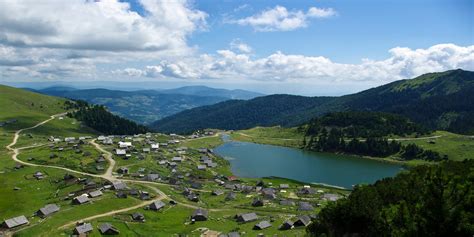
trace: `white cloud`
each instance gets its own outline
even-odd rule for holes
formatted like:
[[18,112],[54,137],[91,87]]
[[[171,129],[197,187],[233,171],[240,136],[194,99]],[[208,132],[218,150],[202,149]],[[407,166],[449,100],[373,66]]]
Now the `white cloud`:
[[243,42],[239,39],[235,39],[231,41],[230,46],[231,49],[237,50],[242,53],[246,53],[247,54],[252,52],[253,50],[249,45]]
[[228,80],[253,81],[284,82],[312,84],[316,85],[331,84],[335,86],[339,84],[356,84],[360,82],[379,85],[396,80],[415,77],[425,73],[461,68],[467,70],[474,70],[474,45],[465,47],[449,44],[440,44],[424,49],[413,49],[398,47],[389,50],[390,56],[386,59],[377,61],[365,59],[359,64],[347,64],[337,63],[325,57],[316,57],[300,55],[288,55],[281,52],[277,52],[266,57],[253,60],[248,54],[240,54],[230,50],[220,50],[214,55],[207,54],[173,63],[163,63],[157,66],[163,69],[152,77],[160,76],[189,79],[205,79]]
[[284,7],[278,5],[271,9],[267,9],[255,15],[240,19],[234,20],[228,20],[225,22],[232,23],[247,26],[247,25],[253,27],[257,31],[289,31],[308,26],[308,20],[311,18],[325,18],[337,15],[337,12],[331,8],[323,8],[311,7],[306,13],[301,10],[293,10],[289,11]]

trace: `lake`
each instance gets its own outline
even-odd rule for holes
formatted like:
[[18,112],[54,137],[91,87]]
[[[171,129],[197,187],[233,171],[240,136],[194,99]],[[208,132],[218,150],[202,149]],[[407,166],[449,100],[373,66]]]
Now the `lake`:
[[[372,183],[381,178],[394,176],[403,169],[401,165],[348,156],[307,151],[299,149],[268,145],[244,142],[228,141],[224,144],[214,149],[215,153],[230,161],[232,171],[235,175],[241,177],[256,178],[273,176],[291,179],[309,183],[319,183],[351,189],[352,185],[364,183]],[[229,139],[224,136],[224,140]]]

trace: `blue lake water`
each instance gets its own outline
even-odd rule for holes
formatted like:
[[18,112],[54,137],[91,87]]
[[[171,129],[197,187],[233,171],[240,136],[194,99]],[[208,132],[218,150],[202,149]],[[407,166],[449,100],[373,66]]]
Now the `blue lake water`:
[[377,180],[386,177],[394,176],[403,169],[401,165],[342,155],[312,152],[299,149],[243,142],[229,141],[214,149],[215,153],[230,161],[232,172],[236,175],[242,177],[256,178],[273,176],[292,179],[309,183],[321,183],[351,189],[352,185],[364,183],[373,183]]

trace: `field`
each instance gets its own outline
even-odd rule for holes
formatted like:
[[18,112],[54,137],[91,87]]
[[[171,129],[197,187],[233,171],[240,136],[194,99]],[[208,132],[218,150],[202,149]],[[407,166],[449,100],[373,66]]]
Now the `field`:
[[234,140],[241,141],[258,143],[283,146],[300,148],[303,144],[303,140],[304,134],[296,128],[285,128],[277,126],[275,127],[258,127],[250,129],[244,130],[235,131],[231,133],[231,138]]

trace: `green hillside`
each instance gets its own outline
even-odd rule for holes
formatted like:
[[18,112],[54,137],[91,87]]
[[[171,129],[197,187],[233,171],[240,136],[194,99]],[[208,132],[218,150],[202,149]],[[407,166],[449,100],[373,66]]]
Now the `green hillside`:
[[387,112],[402,115],[430,129],[437,129],[466,134],[474,134],[474,72],[459,70],[451,70],[446,72],[426,74],[413,79],[401,80],[354,94],[338,97],[307,97],[287,95],[275,95],[260,97],[247,101],[230,101],[208,106],[187,110],[155,122],[151,126],[159,131],[168,132],[187,133],[204,128],[233,129],[246,129],[258,126],[274,126],[279,125],[288,127],[297,126],[306,122],[315,117],[323,115],[329,112],[352,111],[372,111]]

